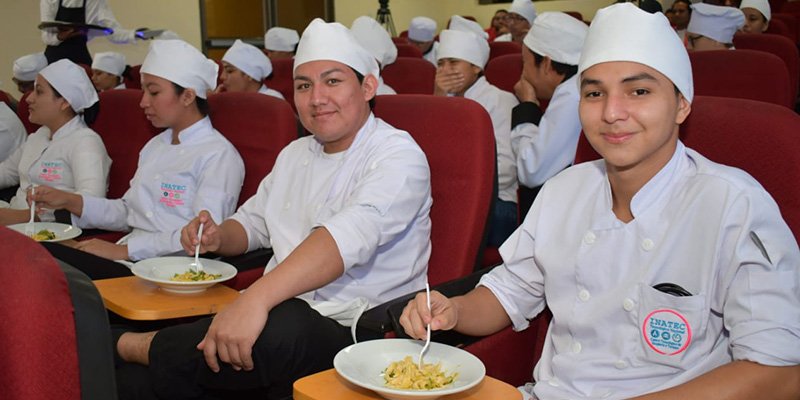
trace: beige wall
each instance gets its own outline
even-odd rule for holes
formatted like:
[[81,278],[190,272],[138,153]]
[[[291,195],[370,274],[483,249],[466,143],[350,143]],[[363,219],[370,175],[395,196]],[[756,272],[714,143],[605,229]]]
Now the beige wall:
[[[166,28],[174,31],[185,40],[199,48],[201,44],[199,5],[198,0],[107,0],[117,19],[124,28],[133,29],[141,27],[158,28]],[[39,32],[36,28],[40,20],[39,11],[39,2],[35,0],[0,0],[0,35],[3,39],[0,50],[0,88],[19,98],[19,94],[11,80],[13,60],[23,55],[45,50]],[[140,41],[129,45],[115,45],[102,37],[89,42],[89,50],[93,53],[101,51],[117,51],[125,54],[130,65],[140,64],[146,54],[148,43]]]

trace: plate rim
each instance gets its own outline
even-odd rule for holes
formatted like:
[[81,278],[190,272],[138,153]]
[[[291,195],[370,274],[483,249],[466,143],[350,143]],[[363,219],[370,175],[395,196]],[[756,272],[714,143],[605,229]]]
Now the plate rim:
[[335,356],[333,362],[335,371],[346,380],[355,385],[370,390],[374,391],[379,394],[383,392],[393,395],[398,395],[425,398],[424,397],[434,396],[438,397],[462,392],[471,389],[483,381],[486,376],[485,364],[476,356],[463,349],[445,344],[431,341],[431,346],[441,346],[453,349],[462,352],[466,355],[477,360],[481,368],[481,377],[473,382],[468,383],[462,386],[427,390],[396,389],[385,386],[378,386],[368,383],[354,381],[354,378],[341,371],[340,367],[342,360],[343,354],[350,351],[350,349],[364,343],[379,341],[404,341],[408,343],[420,342],[418,340],[402,338],[380,338],[352,344],[340,350]]
[[159,279],[144,275],[136,271],[147,267],[147,265],[151,264],[157,260],[168,259],[178,259],[193,260],[193,257],[185,256],[163,256],[161,257],[154,257],[139,261],[133,264],[131,271],[134,275],[144,280],[158,284],[167,284],[177,286],[184,286],[189,287],[206,285],[210,286],[214,284],[224,282],[234,278],[238,273],[238,269],[231,264],[224,261],[211,259],[205,259],[207,260],[222,264],[225,267],[229,267],[233,270],[233,274],[228,277],[224,277],[210,281],[175,281]]
[[[51,226],[55,225],[57,226],[68,227],[72,229],[75,235],[73,236],[68,235],[64,237],[58,237],[55,239],[50,240],[36,241],[39,242],[58,242],[73,239],[80,236],[83,233],[81,228],[74,225],[57,222],[40,221],[36,221],[33,225],[42,224],[46,224]],[[8,225],[7,228],[11,229],[23,235],[27,236],[24,230],[25,226],[29,223],[25,222],[16,224]]]

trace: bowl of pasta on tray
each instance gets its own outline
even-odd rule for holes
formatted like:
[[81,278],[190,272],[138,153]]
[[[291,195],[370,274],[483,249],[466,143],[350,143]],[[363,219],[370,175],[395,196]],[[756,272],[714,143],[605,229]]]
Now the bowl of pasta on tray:
[[202,272],[198,271],[194,263],[194,257],[158,257],[143,260],[135,263],[131,269],[134,275],[142,279],[155,283],[164,291],[182,294],[199,293],[218,283],[232,279],[237,273],[237,269],[230,264],[217,260],[201,258],[200,261],[203,268]]
[[355,385],[374,391],[384,398],[391,400],[431,400],[443,396],[468,390],[481,382],[485,375],[485,367],[477,357],[461,349],[432,341],[424,357],[424,364],[422,370],[418,367],[420,351],[424,345],[423,341],[407,339],[380,339],[357,343],[343,349],[334,357],[334,367],[340,376]]

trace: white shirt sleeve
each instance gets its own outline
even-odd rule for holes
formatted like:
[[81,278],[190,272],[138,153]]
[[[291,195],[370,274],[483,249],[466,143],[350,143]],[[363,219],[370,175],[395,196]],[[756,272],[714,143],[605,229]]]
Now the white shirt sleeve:
[[19,164],[21,160],[24,145],[19,147],[6,159],[0,162],[0,188],[7,188],[19,184],[20,177],[19,176]]
[[516,156],[518,180],[524,185],[533,188],[541,185],[547,180],[568,166],[574,161],[578,138],[582,129],[578,114],[578,105],[579,99],[576,85],[573,79],[569,79],[560,85],[538,124],[525,122],[517,124],[512,130],[511,135],[512,148]]
[[80,194],[103,198],[106,194],[108,185],[108,174],[110,166],[109,159],[104,144],[97,134],[92,136],[82,137],[76,145],[73,152],[70,156],[70,168],[72,169],[75,188],[75,192]]
[[129,231],[130,229],[127,223],[127,207],[123,199],[109,199],[87,195],[82,195],[83,203],[82,214],[80,218],[73,214],[71,217],[73,225],[83,228],[95,228],[104,229],[112,231]]

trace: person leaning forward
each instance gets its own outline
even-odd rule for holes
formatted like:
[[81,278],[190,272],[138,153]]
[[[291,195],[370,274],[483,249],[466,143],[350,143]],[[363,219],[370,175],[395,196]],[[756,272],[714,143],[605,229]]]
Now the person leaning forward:
[[[551,399],[796,399],[800,393],[800,251],[774,200],[750,175],[740,170],[715,163],[681,143],[678,130],[691,111],[693,87],[689,55],[663,15],[648,13],[627,2],[599,10],[590,26],[579,64],[580,117],[587,140],[603,159],[571,167],[547,181],[521,227],[499,248],[504,263],[483,277],[476,289],[452,300],[432,291],[430,313],[423,294],[408,304],[399,320],[411,337],[424,337],[427,322],[434,329],[452,329],[475,336],[488,335],[510,325],[521,331],[547,305],[553,314],[542,354],[534,371],[535,384],[526,386],[526,398]],[[764,250],[750,236],[759,235]]]
[[[302,124],[313,135],[296,140],[281,152],[271,173],[263,180],[257,192],[232,217],[217,225],[204,211],[183,229],[181,241],[186,250],[192,252],[199,239],[201,250],[229,256],[270,245],[275,254],[266,267],[264,276],[251,285],[238,299],[213,318],[148,333],[123,333],[115,346],[124,363],[116,370],[120,397],[176,399],[220,395],[235,398],[285,398],[291,396],[291,385],[297,378],[332,367],[333,355],[354,341],[351,328],[361,311],[398,296],[424,287],[430,250],[431,206],[430,171],[424,154],[407,132],[395,129],[372,114],[370,104],[376,93],[379,70],[375,60],[342,25],[316,19],[307,27],[299,44],[294,68],[295,100]],[[202,239],[195,236],[200,223],[205,223]],[[136,381],[137,374],[147,379]]]

